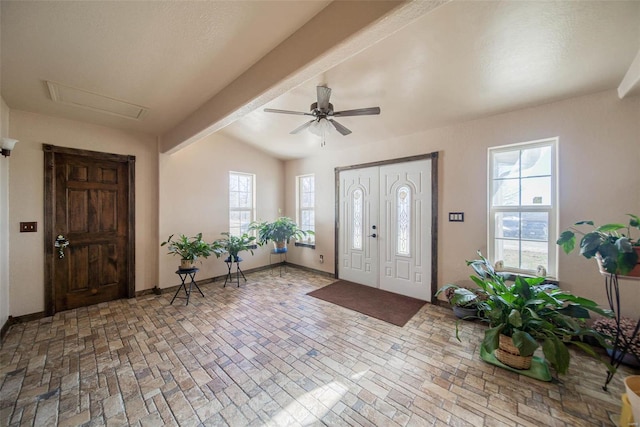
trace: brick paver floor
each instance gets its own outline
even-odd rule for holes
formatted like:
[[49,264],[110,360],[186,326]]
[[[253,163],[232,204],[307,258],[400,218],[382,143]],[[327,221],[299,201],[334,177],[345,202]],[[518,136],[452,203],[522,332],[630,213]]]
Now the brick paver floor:
[[621,368],[605,393],[602,388],[606,370],[587,357],[574,353],[569,373],[552,382],[537,381],[484,363],[478,356],[484,324],[461,322],[461,343],[454,338],[455,319],[450,309],[427,304],[403,328],[309,297],[305,293],[331,283],[333,278],[290,267],[283,277],[264,271],[247,274],[248,284],[223,288],[220,281],[200,285],[206,297],[194,293],[187,307],[182,299],[169,306],[173,294],[149,295],[62,312],[45,319],[11,326],[0,351],[0,426],[157,425],[304,426],[312,425],[413,426],[444,425],[471,426],[549,426],[611,425],[610,415],[620,412],[620,395],[624,389],[621,379],[633,371]]

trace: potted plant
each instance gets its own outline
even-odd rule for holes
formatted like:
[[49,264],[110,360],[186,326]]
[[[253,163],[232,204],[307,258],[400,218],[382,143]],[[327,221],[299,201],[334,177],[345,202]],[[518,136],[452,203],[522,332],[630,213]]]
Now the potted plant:
[[181,257],[180,269],[192,269],[195,261],[199,258],[206,258],[214,253],[215,246],[213,244],[205,242],[202,238],[202,233],[198,233],[195,237],[188,237],[182,234],[177,239],[173,240],[174,234],[170,235],[167,241],[161,243],[161,247],[167,245],[168,250],[168,254],[177,255]]
[[245,251],[250,251],[252,255],[255,244],[256,237],[250,236],[246,233],[239,236],[232,235],[228,232],[223,232],[222,235],[227,237],[218,239],[213,243],[215,247],[214,252],[218,257],[224,253],[229,253],[229,262],[238,262],[239,258],[238,253]]
[[270,241],[274,242],[274,251],[277,253],[282,253],[287,251],[287,245],[292,238],[300,240],[310,234],[315,234],[310,230],[303,230],[298,227],[294,220],[288,217],[281,217],[272,222],[255,222],[251,223],[249,229],[258,231],[257,244],[262,245]]
[[[596,227],[593,221],[580,221],[562,233],[556,243],[568,254],[574,250],[576,241],[576,233],[581,234],[580,247],[580,254],[588,259],[598,257],[603,269],[610,274],[640,276],[640,266],[638,262],[640,255],[640,242],[631,238],[630,234],[633,228],[640,230],[640,218],[632,214],[627,214],[630,218],[628,225],[613,223]],[[587,232],[580,231],[576,226],[591,226],[591,230]],[[626,230],[626,234],[619,231]]]
[[542,285],[544,278],[526,278],[517,276],[513,284],[507,284],[505,278],[496,272],[491,264],[478,252],[480,259],[466,262],[478,273],[470,278],[489,295],[486,300],[479,303],[482,319],[489,324],[482,342],[483,349],[490,354],[495,351],[496,358],[506,365],[519,369],[526,369],[530,367],[533,354],[542,341],[542,351],[547,362],[560,374],[566,374],[570,363],[570,354],[567,346],[572,345],[606,365],[611,372],[614,368],[602,361],[590,346],[581,340],[585,336],[593,337],[605,347],[604,337],[596,331],[587,327],[585,320],[590,317],[589,312],[594,312],[611,318],[611,312],[600,308],[593,301],[573,295],[559,289],[548,289]]
[[443,293],[452,307],[454,313],[458,318],[465,319],[473,318],[478,316],[479,303],[487,298],[488,296],[484,290],[479,288],[473,289],[464,288],[454,284],[447,284],[436,292],[436,297]]

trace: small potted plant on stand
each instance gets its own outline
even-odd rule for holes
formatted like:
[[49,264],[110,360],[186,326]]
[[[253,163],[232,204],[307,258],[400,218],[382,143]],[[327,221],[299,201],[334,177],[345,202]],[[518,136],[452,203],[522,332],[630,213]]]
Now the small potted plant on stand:
[[294,220],[288,217],[281,217],[272,222],[252,222],[249,228],[251,230],[256,230],[258,233],[257,243],[262,246],[271,240],[274,244],[274,253],[280,253],[287,252],[287,245],[292,238],[300,240],[308,235],[313,234],[313,231],[300,229],[297,225]]
[[[630,217],[628,225],[613,223],[595,227],[594,221],[580,221],[562,233],[556,242],[568,254],[574,250],[576,242],[576,233],[582,235],[579,245],[581,255],[588,259],[596,258],[600,273],[605,277],[605,288],[610,307],[613,314],[613,319],[607,319],[607,323],[614,326],[615,331],[610,341],[610,362],[613,367],[617,367],[628,355],[627,348],[631,342],[623,329],[623,320],[620,308],[620,288],[618,282],[620,276],[628,280],[640,280],[640,240],[631,238],[631,233],[634,228],[640,230],[640,217],[633,214],[626,214]],[[607,386],[616,371],[609,370],[603,389],[607,391]],[[636,323],[632,335],[637,334],[640,327],[640,318]],[[583,232],[578,227],[590,226],[589,231]],[[604,324],[598,323],[602,329]]]
[[232,235],[228,232],[223,232],[222,235],[227,237],[218,239],[214,243],[215,248],[214,252],[218,257],[224,253],[229,253],[229,262],[238,262],[239,258],[238,253],[245,251],[250,251],[252,255],[255,244],[256,237],[250,236],[246,233],[239,236]]
[[195,237],[188,237],[182,234],[178,238],[174,240],[174,234],[170,235],[167,241],[161,243],[161,246],[167,246],[168,250],[168,254],[177,255],[181,257],[180,270],[186,270],[193,269],[195,261],[199,258],[206,258],[214,253],[215,246],[213,244],[205,242],[202,238],[202,233],[198,233]]
[[[596,257],[601,265],[603,270],[611,274],[635,276],[640,276],[640,241],[631,238],[631,229],[640,229],[640,216],[629,214],[630,219],[628,225],[617,223],[606,224],[598,227],[595,226],[593,221],[580,221],[562,233],[556,243],[561,246],[565,253],[569,254],[574,250],[576,242],[576,233],[581,234],[580,247],[580,254],[588,259]],[[579,231],[578,226],[590,226],[591,230],[587,232]],[[626,234],[619,231],[626,230]]]

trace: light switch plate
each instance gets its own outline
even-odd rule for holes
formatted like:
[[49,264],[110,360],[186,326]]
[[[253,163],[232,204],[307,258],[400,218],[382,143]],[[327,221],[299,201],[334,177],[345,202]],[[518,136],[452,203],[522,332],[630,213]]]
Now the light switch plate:
[[37,222],[20,222],[20,232],[37,232]]
[[462,212],[449,212],[449,221],[452,222],[464,222],[464,213]]

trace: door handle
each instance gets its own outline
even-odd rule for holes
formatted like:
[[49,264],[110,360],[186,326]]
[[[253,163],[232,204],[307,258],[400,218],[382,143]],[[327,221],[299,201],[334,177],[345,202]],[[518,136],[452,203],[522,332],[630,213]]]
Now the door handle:
[[372,234],[367,237],[371,237],[376,238],[377,236],[377,234],[375,233]]
[[59,259],[65,258],[64,257],[64,249],[69,245],[69,241],[62,235],[58,235],[55,241],[54,246],[54,247],[58,248],[58,255]]

